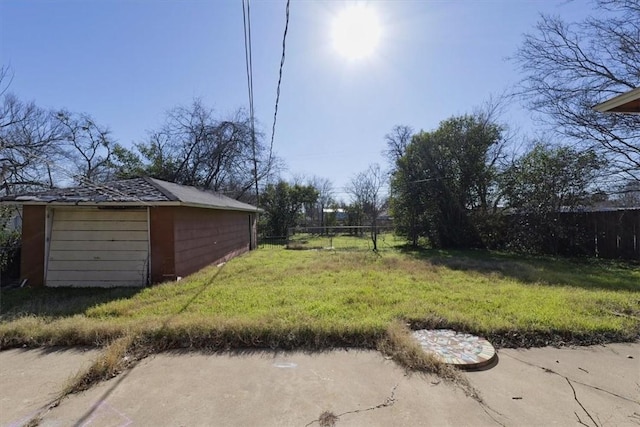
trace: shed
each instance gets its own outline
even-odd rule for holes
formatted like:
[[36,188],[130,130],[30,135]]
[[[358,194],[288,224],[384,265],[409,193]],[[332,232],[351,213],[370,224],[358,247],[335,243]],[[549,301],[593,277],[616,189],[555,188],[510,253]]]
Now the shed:
[[69,189],[55,189],[38,193],[1,197],[0,203],[21,205],[23,210],[22,232],[21,277],[33,286],[113,287],[118,286],[140,287],[188,275],[210,264],[222,262],[256,247],[256,219],[258,208],[222,195],[152,178],[135,178],[99,184],[89,184]]

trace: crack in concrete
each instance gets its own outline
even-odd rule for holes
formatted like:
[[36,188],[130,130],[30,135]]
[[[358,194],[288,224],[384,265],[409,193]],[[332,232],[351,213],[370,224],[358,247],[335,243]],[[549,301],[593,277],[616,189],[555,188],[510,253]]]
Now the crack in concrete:
[[614,392],[589,384],[570,378],[555,371],[551,369],[531,363],[508,354],[503,354],[511,358],[527,365],[541,369],[548,373],[552,373],[561,377],[568,381],[570,380],[574,383],[578,384],[600,391],[611,395],[629,402],[637,404],[640,402],[628,397],[620,395]]
[[575,415],[578,422],[578,423],[587,427],[592,427],[582,421],[577,413],[577,412],[574,411],[574,415]]
[[[593,418],[590,413],[584,406],[577,397],[577,395],[576,391],[571,382],[566,376],[565,379],[573,391],[574,399],[579,405],[591,420],[594,423],[595,427],[599,427],[598,423]],[[583,424],[579,417],[578,416],[578,421],[582,424]],[[577,413],[573,412],[575,413],[577,417]]]
[[[393,406],[397,400],[396,401],[395,394],[396,390],[399,384],[397,382],[392,389],[390,396],[386,398],[384,402],[377,405],[366,408],[348,411],[335,415],[326,411],[321,414],[321,417],[313,420],[305,425],[305,427],[308,427],[317,422],[322,426],[329,427],[335,425],[335,420],[337,420],[344,415],[353,414],[370,411],[381,408]],[[330,424],[323,424],[323,415],[328,413],[331,417]],[[324,419],[330,418],[325,416]]]
[[491,414],[487,409],[489,409],[499,415],[506,418],[504,415],[492,408],[484,402],[478,401],[483,410],[494,422],[503,427],[507,426],[501,422],[492,415]]

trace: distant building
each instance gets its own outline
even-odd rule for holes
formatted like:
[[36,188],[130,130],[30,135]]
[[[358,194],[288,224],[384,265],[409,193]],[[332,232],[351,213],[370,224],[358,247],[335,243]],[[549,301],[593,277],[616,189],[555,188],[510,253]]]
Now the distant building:
[[340,208],[324,208],[323,211],[324,216],[325,214],[325,218],[329,217],[333,217],[337,223],[344,223],[347,219],[347,214],[344,209]]

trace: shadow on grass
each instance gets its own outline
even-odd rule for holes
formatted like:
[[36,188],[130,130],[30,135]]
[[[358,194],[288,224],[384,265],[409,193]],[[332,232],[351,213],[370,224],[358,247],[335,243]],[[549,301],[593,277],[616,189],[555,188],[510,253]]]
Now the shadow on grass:
[[553,286],[568,286],[594,290],[598,289],[614,291],[631,291],[640,292],[640,263],[630,261],[626,262],[610,260],[578,258],[558,258],[547,256],[536,256],[478,250],[450,250],[418,249],[406,246],[400,250],[407,255],[428,262],[433,265],[441,266],[460,271],[471,271],[487,275],[496,274],[503,277],[508,277],[523,283],[538,284]]
[[89,308],[112,301],[131,298],[146,288],[21,288],[16,289],[0,289],[0,320],[8,320],[12,318],[28,315],[55,317],[64,317],[83,313]]

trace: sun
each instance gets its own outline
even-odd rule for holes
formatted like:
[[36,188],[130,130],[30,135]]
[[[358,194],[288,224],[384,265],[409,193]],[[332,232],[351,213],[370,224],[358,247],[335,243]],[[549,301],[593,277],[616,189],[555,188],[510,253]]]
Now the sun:
[[350,60],[356,60],[368,57],[374,53],[379,43],[382,30],[376,11],[372,8],[362,4],[349,6],[338,13],[334,18],[331,33],[333,45],[334,49],[341,55]]

